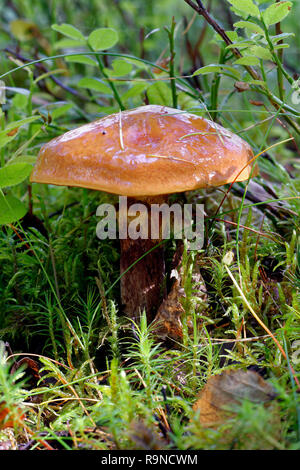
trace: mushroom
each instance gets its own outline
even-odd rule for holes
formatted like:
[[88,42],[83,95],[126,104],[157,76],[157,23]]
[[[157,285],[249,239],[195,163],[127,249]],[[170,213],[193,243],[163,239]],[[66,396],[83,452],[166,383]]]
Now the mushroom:
[[[70,131],[44,145],[40,150],[36,164],[31,175],[31,182],[70,186],[77,186],[127,196],[128,209],[134,203],[141,202],[148,206],[168,201],[169,194],[222,185],[236,181],[242,181],[250,178],[253,154],[249,145],[239,137],[215,123],[193,114],[163,106],[149,105],[110,115]],[[134,240],[127,238],[120,240],[121,299],[124,313],[132,318],[136,319],[145,308],[149,322],[153,319],[164,296],[165,266],[163,244],[159,243],[159,236],[155,241],[149,237]],[[254,168],[251,175],[257,173]]]

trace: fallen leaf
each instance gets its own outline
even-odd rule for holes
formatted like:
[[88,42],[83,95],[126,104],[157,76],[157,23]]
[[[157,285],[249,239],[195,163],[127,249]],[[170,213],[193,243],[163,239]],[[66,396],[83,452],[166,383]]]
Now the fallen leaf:
[[13,373],[21,367],[23,366],[25,373],[26,377],[28,378],[30,382],[33,387],[36,386],[38,382],[41,378],[39,371],[38,363],[32,359],[28,357],[24,357],[18,361],[12,366],[11,373]]
[[234,84],[234,86],[238,92],[243,92],[250,89],[250,87],[249,83],[240,81],[236,81]]
[[[170,57],[168,57],[157,61],[156,64],[158,66],[162,68],[163,68],[167,73],[169,64],[170,60]],[[152,70],[153,73],[156,74],[160,74],[163,72],[160,68],[156,67],[153,67]]]
[[254,403],[265,403],[275,398],[276,394],[272,386],[261,377],[258,373],[251,370],[227,370],[219,374],[214,376],[209,379],[200,394],[198,399],[192,408],[196,411],[200,410],[200,423],[205,427],[216,427],[223,423],[235,413],[231,410],[228,410],[228,408],[246,399]]
[[[180,252],[180,246],[175,256],[176,261],[173,264],[173,268],[171,272],[170,278],[173,282],[172,287],[167,297],[162,303],[159,308],[153,323],[155,335],[164,340],[169,339],[177,341],[183,337],[183,328],[181,319],[185,312],[181,301],[186,298],[186,295],[183,284],[183,269],[181,265]],[[201,311],[207,299],[207,295],[205,283],[197,267],[192,274],[192,293],[195,311]],[[194,326],[193,322],[191,318],[187,318],[187,323],[190,333],[192,334]]]
[[177,340],[181,339],[183,335],[182,330],[182,326],[181,317],[184,313],[184,310],[180,302],[180,299],[184,294],[183,290],[180,286],[179,280],[176,280],[173,285],[171,290],[167,297],[160,306],[156,316],[153,323],[153,331],[155,335],[162,339],[170,339]]

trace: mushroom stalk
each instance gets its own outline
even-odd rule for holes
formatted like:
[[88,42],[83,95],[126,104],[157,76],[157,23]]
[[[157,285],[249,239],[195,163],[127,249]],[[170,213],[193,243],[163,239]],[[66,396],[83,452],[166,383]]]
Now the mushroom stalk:
[[121,286],[121,296],[122,310],[126,315],[134,320],[138,320],[144,309],[149,323],[154,319],[160,305],[166,294],[165,283],[165,273],[164,244],[161,243],[161,219],[159,219],[159,238],[152,239],[150,231],[151,225],[150,214],[151,216],[151,204],[160,204],[168,202],[168,196],[155,196],[153,197],[127,198],[127,208],[128,214],[133,204],[142,203],[147,209],[147,215],[148,237],[144,239],[142,238],[133,239],[129,236],[124,239],[120,239],[120,245],[121,253],[120,260]]

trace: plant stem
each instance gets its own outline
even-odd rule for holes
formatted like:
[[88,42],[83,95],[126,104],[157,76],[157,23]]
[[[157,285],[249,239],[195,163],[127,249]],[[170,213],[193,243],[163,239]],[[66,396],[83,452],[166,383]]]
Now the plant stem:
[[[4,130],[5,126],[5,115],[0,106],[0,130]],[[5,158],[4,147],[2,147],[0,151],[0,165],[2,168],[5,164]]]
[[176,88],[175,73],[174,61],[175,55],[174,40],[175,22],[174,17],[172,17],[171,29],[165,28],[168,34],[169,39],[170,53],[170,64],[169,69],[170,81],[172,93],[173,107],[177,109],[177,97]]
[[[284,96],[285,92],[283,84],[283,75],[281,69],[277,68],[277,78],[279,95],[281,100],[284,100]],[[281,34],[282,33],[281,29],[281,25],[279,21],[275,26],[276,34],[277,35]],[[278,50],[278,58],[281,64],[282,62],[283,64],[283,50],[282,48]],[[283,43],[283,39],[278,42],[279,45]],[[276,4],[280,2],[280,0],[276,0]]]
[[106,72],[102,61],[99,55],[96,55],[97,63],[98,61],[99,68],[102,74],[106,79],[108,82],[108,83],[119,106],[121,111],[125,110],[126,109],[122,102],[119,94],[114,84],[110,79]]
[[280,72],[281,76],[280,81],[281,79],[282,81],[283,75],[292,86],[294,82],[294,80],[287,72],[284,68],[280,59],[275,50],[269,34],[268,29],[265,24],[263,20],[264,19],[261,19],[263,26],[265,34],[266,39],[268,43],[270,51],[272,55],[273,59],[277,66],[277,68]]
[[[211,118],[215,121],[217,117],[218,113],[217,108],[218,110],[218,95],[219,87],[221,79],[221,75],[219,72],[215,72],[211,87],[211,93],[210,112]],[[218,64],[223,64],[225,63],[225,59],[226,53],[224,48],[221,48],[220,51]]]

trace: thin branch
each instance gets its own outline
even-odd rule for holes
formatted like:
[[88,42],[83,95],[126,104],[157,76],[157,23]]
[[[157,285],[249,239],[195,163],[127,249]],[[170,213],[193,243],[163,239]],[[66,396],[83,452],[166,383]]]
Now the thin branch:
[[[197,4],[196,4],[191,0],[184,0],[184,1],[209,23],[212,27],[223,39],[227,46],[234,44],[230,39],[223,28],[212,18],[207,10],[204,6],[201,0],[196,0]],[[272,104],[277,110],[283,107],[276,102],[278,100],[268,89],[264,93]],[[262,80],[260,75],[253,67],[246,65],[243,66],[248,72],[254,80]],[[297,123],[292,120],[289,116],[285,115],[285,119],[300,135],[300,128]],[[241,58],[242,56],[239,50],[235,48],[232,48],[232,52],[237,58]]]
[[[200,0],[196,0],[198,5],[194,4],[191,0],[184,0],[187,4],[193,8],[199,15],[203,16],[207,23],[211,25],[215,31],[219,34],[227,45],[232,45],[233,43],[228,36],[225,31],[210,15],[207,9],[205,8]],[[238,58],[242,57],[242,56],[239,50],[234,48],[235,49],[231,49]],[[251,74],[254,73],[256,77],[257,75],[254,69]],[[248,68],[251,69],[251,67]]]

